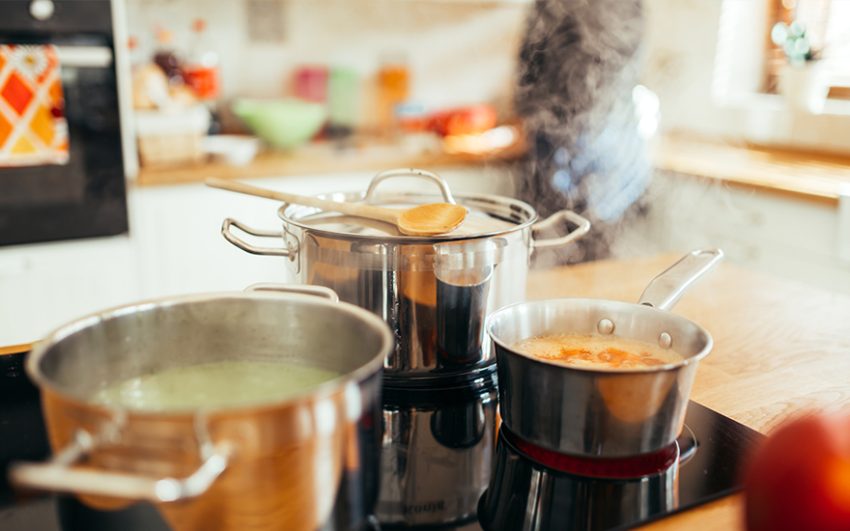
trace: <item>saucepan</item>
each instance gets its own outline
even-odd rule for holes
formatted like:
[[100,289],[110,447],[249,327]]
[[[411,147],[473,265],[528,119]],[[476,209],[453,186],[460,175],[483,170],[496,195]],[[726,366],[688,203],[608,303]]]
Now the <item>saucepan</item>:
[[[712,268],[724,256],[721,250],[698,250],[690,253],[650,282],[637,304],[608,300],[569,298],[525,302],[506,307],[491,315],[487,329],[495,347],[499,380],[500,408],[503,426],[522,439],[545,449],[581,457],[622,457],[653,453],[672,445],[681,432],[692,385],[699,361],[711,352],[713,341],[708,332],[696,323],[668,311],[694,281]],[[524,339],[549,334],[575,334],[617,337],[639,340],[673,350],[683,358],[679,361],[636,370],[580,368],[543,360],[518,351],[514,346]]]
[[[324,288],[298,286],[295,293],[270,292],[286,288],[258,284],[247,293],[218,293],[171,297],[124,306],[93,314],[61,327],[36,346],[27,361],[27,370],[41,392],[45,419],[54,456],[46,463],[19,463],[12,468],[12,481],[21,486],[77,494],[86,504],[99,509],[119,508],[135,501],[152,501],[174,530],[281,529],[312,531],[325,524],[337,529],[357,526],[372,512],[377,497],[381,407],[380,386],[383,361],[394,346],[392,335],[382,319],[353,305],[338,302],[334,293]],[[236,406],[159,412],[103,404],[92,397],[114,382],[204,362],[233,360],[302,362],[340,374],[288,398]]]

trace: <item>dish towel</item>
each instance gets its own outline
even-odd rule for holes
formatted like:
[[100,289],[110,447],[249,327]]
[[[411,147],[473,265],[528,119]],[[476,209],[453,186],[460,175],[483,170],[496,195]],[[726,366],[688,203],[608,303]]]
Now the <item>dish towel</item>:
[[68,160],[68,130],[64,112],[64,101],[59,62],[55,47],[51,45],[0,45],[0,167],[54,164],[65,164]]

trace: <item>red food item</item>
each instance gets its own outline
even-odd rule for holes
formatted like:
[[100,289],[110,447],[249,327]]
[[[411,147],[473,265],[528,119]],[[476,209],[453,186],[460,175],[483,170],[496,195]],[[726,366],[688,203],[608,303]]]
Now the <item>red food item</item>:
[[442,136],[482,133],[496,126],[497,116],[495,109],[489,105],[477,105],[440,112],[433,114],[430,119],[429,129]]
[[835,531],[850,530],[850,419],[833,415],[813,415],[791,421],[782,426],[766,440],[754,455],[745,479],[746,523],[748,531],[782,531],[786,530]]

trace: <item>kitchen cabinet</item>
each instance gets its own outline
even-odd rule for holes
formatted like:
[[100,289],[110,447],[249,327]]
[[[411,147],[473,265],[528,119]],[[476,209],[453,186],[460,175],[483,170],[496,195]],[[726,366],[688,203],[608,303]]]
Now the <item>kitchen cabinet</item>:
[[658,172],[650,191],[651,214],[629,233],[629,237],[619,244],[618,252],[624,254],[646,254],[708,246],[724,248],[730,261],[828,289],[850,293],[850,263],[842,257],[841,235],[842,225],[841,211],[833,202],[809,200],[798,196],[730,186],[726,183],[669,172]]

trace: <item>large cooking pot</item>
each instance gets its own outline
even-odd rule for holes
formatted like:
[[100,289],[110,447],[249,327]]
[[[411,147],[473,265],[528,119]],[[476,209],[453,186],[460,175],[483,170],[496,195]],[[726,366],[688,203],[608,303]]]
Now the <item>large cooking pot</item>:
[[[495,345],[499,382],[500,410],[504,426],[521,439],[549,450],[584,457],[619,457],[652,453],[671,445],[681,433],[691,388],[699,362],[712,349],[712,337],[694,322],[666,311],[673,306],[692,282],[712,268],[722,257],[721,250],[702,250],[691,252],[648,284],[638,304],[606,300],[564,298],[521,303],[501,309],[490,316],[488,331]],[[679,362],[637,370],[600,370],[567,366],[526,355],[513,348],[516,343],[528,338],[548,334],[606,335],[640,340],[672,349],[684,358]]]
[[[336,297],[324,288],[296,287],[307,293],[269,293],[270,286],[260,286],[256,292],[207,294],[172,297],[120,307],[84,317],[53,332],[31,352],[26,369],[41,391],[46,422],[54,457],[48,463],[15,465],[11,473],[13,481],[23,486],[78,494],[88,505],[102,509],[123,507],[135,499],[154,502],[173,530],[286,530],[347,529],[363,523],[377,499],[381,412],[380,387],[383,362],[394,340],[385,324],[375,316],[355,306],[315,296],[315,292]],[[98,405],[91,400],[94,393],[113,383],[175,367],[225,360],[301,361],[342,374],[291,398],[248,406],[168,412],[153,412]]]
[[[299,282],[332,288],[341,299],[366,309],[383,318],[395,333],[396,348],[385,361],[386,380],[420,378],[425,381],[436,375],[461,372],[492,362],[489,346],[484,343],[484,318],[494,309],[524,299],[530,255],[536,249],[566,245],[588,232],[590,222],[570,211],[562,211],[540,222],[533,207],[519,200],[493,195],[453,196],[443,178],[424,170],[406,169],[378,173],[365,192],[327,194],[322,197],[338,201],[357,201],[397,208],[438,201],[461,204],[469,211],[462,226],[449,234],[428,238],[401,235],[392,224],[366,220],[296,205],[284,205],[277,211],[283,223],[283,231],[260,231],[229,218],[223,221],[222,234],[228,241],[249,253],[287,257]],[[400,177],[426,179],[437,185],[441,194],[407,193],[377,194],[378,186],[388,179]],[[233,227],[255,236],[283,239],[281,247],[258,247],[243,240],[232,231]],[[553,239],[534,239],[538,232],[566,223],[574,225],[571,231]]]

